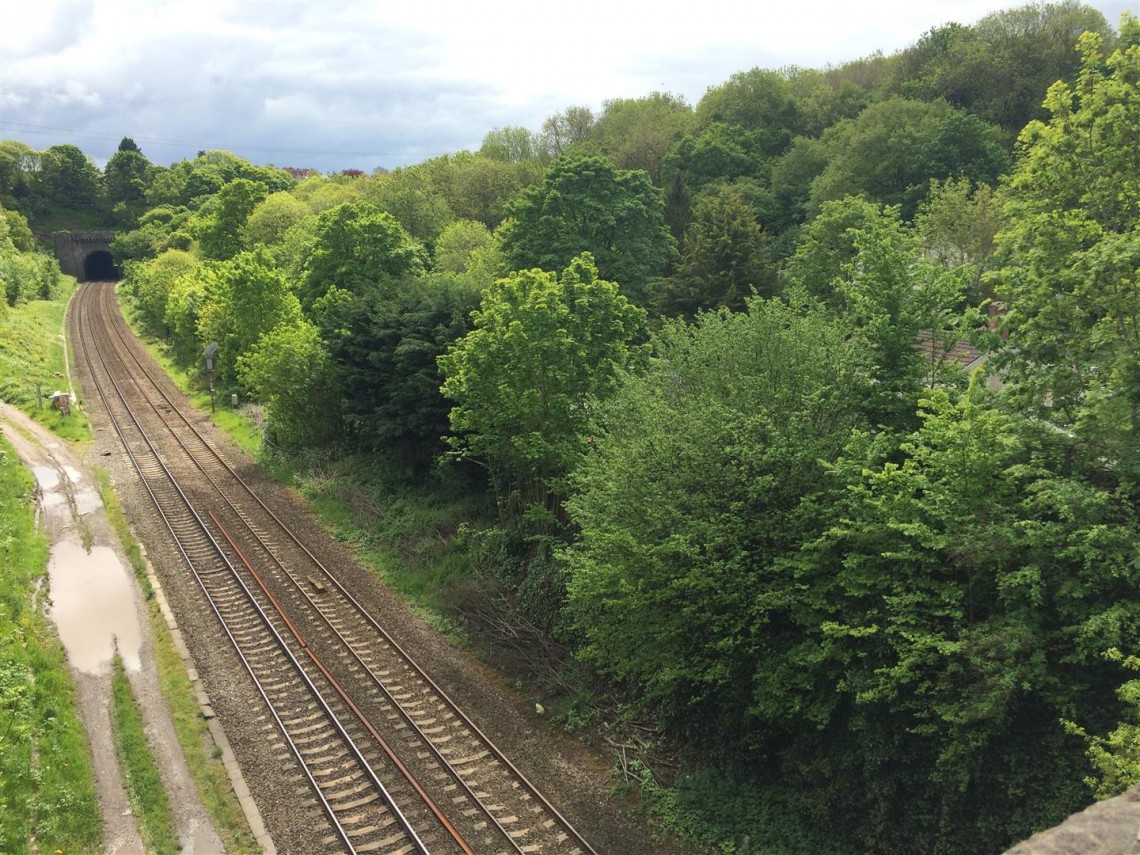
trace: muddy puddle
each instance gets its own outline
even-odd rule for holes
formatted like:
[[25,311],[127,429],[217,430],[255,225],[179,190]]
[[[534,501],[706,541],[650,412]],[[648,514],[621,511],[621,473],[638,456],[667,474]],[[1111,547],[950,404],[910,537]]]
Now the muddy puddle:
[[88,552],[79,544],[63,541],[52,546],[48,569],[51,598],[51,614],[67,652],[70,665],[80,671],[94,675],[109,673],[116,646],[126,668],[131,671],[139,670],[141,634],[128,573],[115,551],[106,546],[95,546]]

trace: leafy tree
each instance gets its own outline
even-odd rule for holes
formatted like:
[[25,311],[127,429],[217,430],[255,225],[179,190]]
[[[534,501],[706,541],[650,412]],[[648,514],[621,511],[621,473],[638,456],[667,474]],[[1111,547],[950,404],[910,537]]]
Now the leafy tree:
[[224,186],[234,180],[241,178],[265,185],[268,194],[289,189],[296,184],[296,179],[283,169],[256,166],[231,153],[223,151],[201,152],[196,158],[178,162],[168,169],[157,173],[147,190],[147,204],[152,207],[165,205],[189,207],[196,210],[206,198],[213,196]]
[[438,272],[451,273],[463,273],[467,271],[473,252],[491,245],[494,237],[483,223],[469,220],[457,220],[445,227],[435,242],[433,257],[433,269]]
[[407,276],[423,275],[427,255],[423,248],[409,236],[392,216],[365,202],[342,204],[318,215],[315,225],[315,240],[305,256],[298,293],[306,310],[333,287],[360,295],[380,281]]
[[244,247],[251,248],[258,246],[271,247],[282,243],[289,228],[310,215],[310,207],[290,192],[280,191],[264,197],[253,209],[240,228],[240,238]]
[[430,248],[440,233],[455,217],[445,197],[436,186],[428,169],[421,167],[412,167],[405,169],[399,169],[377,178],[363,193],[363,199],[390,214],[400,223],[410,236]]
[[542,168],[539,161],[508,162],[466,152],[454,155],[437,158],[422,165],[423,169],[430,172],[432,183],[444,197],[450,210],[456,218],[479,221],[492,230],[498,226],[506,216],[507,203],[523,188],[541,180]]
[[201,366],[202,353],[206,343],[199,339],[198,330],[199,315],[207,300],[207,293],[217,290],[214,286],[216,278],[213,265],[203,265],[197,269],[177,277],[171,282],[166,300],[166,310],[163,321],[170,337],[174,357],[177,363],[184,367]]
[[288,448],[305,448],[329,443],[339,436],[342,398],[336,372],[315,325],[299,316],[277,325],[260,337],[250,350],[238,357],[237,374],[239,382],[264,402],[267,414],[265,435],[270,443]]
[[776,563],[797,551],[820,525],[803,503],[821,492],[825,461],[834,461],[860,418],[851,387],[863,385],[858,356],[842,325],[827,318],[799,314],[781,302],[753,299],[744,313],[704,313],[692,324],[670,321],[654,340],[654,356],[646,375],[627,377],[598,414],[596,432],[570,480],[569,516],[581,534],[564,552],[571,620],[584,642],[580,655],[626,686],[638,704],[660,722],[715,741],[713,753],[743,751],[762,736],[748,729],[757,686],[771,664],[765,653],[780,646],[789,627],[780,610],[797,584]]
[[991,13],[970,27],[953,24],[931,30],[912,48],[904,52],[901,73],[903,90],[923,99],[945,98],[952,104],[969,110],[986,121],[1001,126],[1008,136],[1016,135],[1029,121],[1047,118],[1040,108],[1047,88],[1060,79],[1073,83],[1081,62],[1072,47],[1083,31],[1097,32],[1109,45],[1115,37],[1111,27],[1099,10],[1074,0],[1055,3],[1028,4]]
[[1120,46],[1106,61],[1099,34],[1087,33],[1078,42],[1083,62],[1076,88],[1060,82],[1051,87],[1046,103],[1051,120],[1028,124],[1020,139],[1020,156],[1006,194],[1006,212],[1012,225],[996,238],[1004,262],[994,277],[994,291],[1006,303],[1004,357],[1008,370],[1008,387],[1013,400],[1040,416],[1071,430],[1090,451],[1089,462],[1133,483],[1140,470],[1140,151],[1133,141],[1140,137],[1140,20],[1125,15],[1121,25]]
[[192,233],[194,212],[186,208],[175,208],[163,205],[148,210],[141,215],[134,230],[117,234],[111,243],[111,250],[116,259],[124,262],[152,258],[169,249],[189,250],[195,244]]
[[34,196],[34,208],[37,213],[44,213],[50,208],[62,208],[74,211],[100,212],[103,208],[104,201],[102,176],[93,162],[77,146],[66,144],[52,146],[41,154],[40,169],[32,188]]
[[767,162],[756,133],[745,128],[717,122],[705,126],[699,132],[680,138],[669,153],[666,168],[680,173],[688,194],[695,194],[708,184],[729,182],[739,178],[760,176],[765,173]]
[[862,194],[889,205],[901,205],[905,219],[912,218],[932,179],[963,178],[993,184],[1009,163],[1002,144],[999,129],[958,111],[943,102],[925,103],[896,97],[870,106],[855,119],[842,121],[826,131],[820,141],[827,164],[811,186],[811,205],[816,211],[823,201]]
[[896,430],[913,428],[917,401],[934,367],[919,345],[919,333],[930,332],[937,341],[953,334],[953,310],[961,300],[961,280],[921,254],[919,244],[903,225],[897,208],[884,208],[857,197],[827,203],[821,213],[804,231],[801,242],[785,270],[788,294],[795,301],[816,300],[836,313],[865,346],[870,384],[859,392],[867,418],[876,426]]
[[630,344],[641,332],[647,316],[618,292],[616,284],[600,279],[590,256],[583,253],[559,274],[533,269],[521,271],[494,283],[484,296],[481,307],[472,314],[473,329],[438,359],[445,378],[442,393],[455,402],[450,416],[454,447],[458,454],[487,468],[496,494],[503,525],[518,527],[526,514],[549,520],[561,514],[562,480],[584,441],[593,399],[605,397],[615,386],[617,373],[629,365],[639,351]]
[[591,136],[598,151],[620,169],[645,171],[657,186],[664,176],[665,160],[674,142],[693,126],[694,111],[682,97],[656,91],[648,96],[632,99],[615,99],[605,102],[602,113],[593,126]]
[[985,184],[975,184],[967,179],[948,179],[944,182],[932,182],[930,193],[920,206],[914,223],[916,231],[927,253],[949,268],[965,269],[967,286],[975,303],[992,296],[983,282],[983,278],[990,268],[994,259],[996,234],[1003,229],[1006,223],[1002,207],[991,187]]
[[584,106],[571,106],[560,113],[550,117],[544,123],[542,129],[542,138],[544,147],[550,157],[557,158],[570,154],[580,148],[592,138],[596,117],[590,109]]
[[[1133,595],[1135,522],[1133,510],[1118,496],[1098,490],[1069,471],[1067,440],[1028,419],[1002,414],[975,388],[957,400],[940,390],[925,405],[920,428],[900,446],[858,435],[833,470],[838,488],[826,531],[790,565],[788,579],[794,629],[758,670],[753,710],[781,757],[780,773],[835,835],[862,851],[990,851],[1002,848],[1086,804],[1090,793],[1080,782],[1083,746],[1066,733],[1060,719],[1075,716],[1099,730],[1118,715],[1112,695],[1120,673],[1102,654],[1112,646],[1134,647],[1140,627],[1140,606]],[[904,817],[896,810],[901,798],[909,805]]]
[[746,299],[753,292],[762,296],[772,296],[776,286],[775,270],[769,255],[766,236],[752,209],[739,193],[729,188],[722,188],[701,197],[695,208],[692,221],[682,242],[680,259],[676,273],[657,287],[656,302],[664,313],[691,315],[700,310],[726,307],[735,311],[743,310]]
[[173,249],[166,251],[155,258],[130,265],[124,286],[133,299],[133,303],[143,323],[149,330],[159,333],[166,332],[165,321],[169,296],[175,280],[184,275],[192,274],[202,263],[187,251]]
[[448,433],[451,404],[439,391],[444,379],[436,359],[470,331],[470,314],[479,306],[479,289],[458,276],[431,275],[392,282],[361,297],[341,301],[332,293],[320,303],[322,330],[346,397],[343,406],[348,429],[366,449],[383,448],[400,455],[414,474],[423,473],[446,448],[443,437]]
[[129,138],[124,138],[115,154],[110,157],[104,169],[103,177],[106,202],[111,211],[113,223],[121,228],[134,228],[139,217],[146,209],[146,191],[153,172],[152,164]]
[[20,210],[26,214],[30,213],[30,205],[33,186],[41,167],[42,156],[26,144],[15,140],[0,140],[0,204],[11,210]]
[[251,350],[261,337],[279,324],[296,322],[300,317],[300,307],[285,278],[274,266],[265,251],[260,249],[239,254],[232,259],[214,266],[212,276],[207,280],[208,290],[198,311],[197,334],[202,343],[219,342],[215,358],[216,377],[222,385],[237,381],[238,358]]
[[539,158],[544,153],[540,138],[526,128],[514,126],[493,129],[486,134],[477,154],[496,160],[507,162],[523,162]]
[[767,158],[782,153],[793,138],[802,132],[803,126],[789,80],[777,71],[754,68],[749,71],[735,74],[724,84],[709,89],[697,105],[696,118],[702,128],[716,122],[753,131],[757,138],[759,151]]
[[604,159],[593,157],[568,157],[557,160],[547,171],[541,186],[525,190],[510,206],[511,220],[504,224],[501,236],[505,258],[513,270],[534,267],[550,270],[562,268],[583,251],[592,253],[601,277],[619,283],[625,293],[638,301],[644,301],[647,281],[662,273],[674,250],[674,241],[663,221],[663,198],[644,172],[617,170]]
[[202,254],[206,259],[223,261],[233,257],[242,250],[241,231],[254,208],[269,194],[265,185],[243,178],[238,178],[224,185],[201,209],[196,228]]
[[5,222],[5,237],[15,250],[22,252],[32,252],[36,250],[35,237],[26,218],[18,211],[5,209],[0,206],[0,214]]

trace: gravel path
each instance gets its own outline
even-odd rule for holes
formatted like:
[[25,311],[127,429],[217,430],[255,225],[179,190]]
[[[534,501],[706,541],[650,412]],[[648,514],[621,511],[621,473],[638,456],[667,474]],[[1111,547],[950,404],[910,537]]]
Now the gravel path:
[[49,570],[50,612],[66,649],[77,692],[78,706],[90,743],[103,820],[105,851],[119,855],[143,852],[143,843],[131,810],[111,737],[110,703],[113,654],[120,653],[176,816],[177,829],[184,853],[220,852],[221,843],[199,800],[176,737],[160,687],[154,661],[149,619],[142,594],[109,524],[88,467],[67,444],[11,406],[0,401],[0,428],[37,480],[41,526],[52,542]]

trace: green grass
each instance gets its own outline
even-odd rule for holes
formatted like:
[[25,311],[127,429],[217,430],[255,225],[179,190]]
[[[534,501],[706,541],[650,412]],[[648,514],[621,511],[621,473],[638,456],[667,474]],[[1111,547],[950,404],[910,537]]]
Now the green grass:
[[123,545],[132,568],[147,598],[150,621],[155,639],[155,655],[160,684],[172,717],[174,728],[199,795],[227,851],[233,853],[257,851],[258,847],[246,821],[202,715],[184,665],[171,640],[148,577],[146,562],[123,514],[105,472],[97,469],[93,475],[103,499],[107,518]]
[[352,547],[357,556],[439,630],[459,639],[465,634],[452,616],[473,572],[474,551],[461,533],[463,526],[485,523],[493,509],[485,497],[475,492],[455,473],[437,472],[420,483],[410,483],[400,464],[378,454],[334,457],[330,455],[277,457],[276,461],[307,500],[334,538]]
[[63,649],[43,609],[41,585],[48,555],[48,543],[35,530],[34,481],[21,465],[12,447],[0,439],[0,594],[0,852],[96,851],[101,847],[102,823],[87,741],[76,710],[75,692]]
[[134,814],[148,851],[162,855],[174,855],[181,849],[175,828],[174,814],[157,765],[147,738],[143,719],[136,703],[120,657],[116,653],[112,681],[112,702],[111,711],[113,739]]
[[50,395],[55,390],[67,391],[66,356],[64,341],[64,318],[67,302],[75,287],[74,280],[70,278],[62,299],[47,301],[36,300],[9,309],[0,316],[0,399],[18,407],[65,439],[76,441],[89,440],[90,432],[86,416],[73,405],[70,416],[64,416],[51,408]]

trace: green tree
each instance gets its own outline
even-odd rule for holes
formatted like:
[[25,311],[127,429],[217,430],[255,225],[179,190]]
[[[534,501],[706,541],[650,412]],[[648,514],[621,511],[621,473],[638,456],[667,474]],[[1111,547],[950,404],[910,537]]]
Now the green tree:
[[544,147],[548,156],[552,158],[559,158],[572,153],[585,153],[582,149],[592,138],[594,128],[597,118],[588,107],[579,105],[569,107],[544,121],[541,134]]
[[995,235],[1007,225],[1002,206],[992,188],[985,184],[975,184],[967,179],[948,179],[943,182],[933,182],[927,198],[920,206],[914,222],[915,230],[927,253],[949,269],[964,269],[970,298],[976,303],[992,295],[983,280],[993,263],[996,248]]
[[561,269],[582,252],[592,253],[601,277],[619,283],[625,293],[638,302],[644,302],[647,282],[662,273],[674,250],[674,241],[663,221],[663,198],[644,172],[618,170],[600,157],[566,157],[555,161],[547,171],[540,186],[525,190],[510,206],[511,220],[504,224],[501,236],[505,260],[514,269],[537,267],[547,271]]
[[910,220],[928,190],[930,179],[963,178],[993,184],[1008,166],[1008,157],[1003,146],[999,129],[958,111],[943,102],[926,103],[895,97],[868,107],[855,119],[841,121],[826,131],[820,141],[827,164],[811,187],[811,206],[817,211],[822,201],[863,194],[885,204],[902,206],[904,218]]
[[240,253],[231,260],[216,264],[207,282],[208,290],[198,311],[197,334],[202,343],[219,342],[215,362],[218,381],[224,386],[237,381],[238,359],[251,350],[261,337],[279,324],[296,322],[300,317],[300,307],[285,278],[274,266],[264,250]]
[[290,192],[280,191],[264,197],[252,210],[240,230],[241,243],[247,248],[258,246],[271,247],[282,243],[289,228],[309,216],[311,208]]
[[794,301],[819,301],[844,321],[864,346],[871,383],[859,393],[869,421],[879,427],[896,430],[913,428],[917,401],[923,389],[936,369],[919,344],[919,333],[930,333],[937,344],[954,337],[955,318],[952,312],[961,300],[962,280],[923,255],[918,242],[902,223],[898,208],[885,208],[857,197],[826,203],[819,216],[804,230],[799,247],[785,268],[787,294]]
[[782,153],[794,137],[804,130],[791,85],[785,76],[776,71],[755,68],[735,74],[723,84],[709,89],[696,106],[696,119],[703,128],[715,122],[746,129],[756,134],[759,152],[767,158]]
[[1140,471],[1140,149],[1133,142],[1140,137],[1140,20],[1126,15],[1121,22],[1120,46],[1106,61],[1100,36],[1089,32],[1078,41],[1083,63],[1075,89],[1060,81],[1050,89],[1046,104],[1051,120],[1028,124],[1020,139],[1020,155],[1005,196],[1010,227],[996,238],[1003,261],[993,280],[995,293],[1008,306],[1004,328],[1008,336],[1002,348],[1010,394],[1019,405],[1073,432],[1089,450],[1089,463],[1134,482]]
[[202,254],[206,259],[223,261],[233,257],[242,250],[241,231],[253,210],[269,193],[265,185],[243,178],[238,178],[224,185],[200,210],[196,228]]
[[102,175],[91,159],[75,145],[65,144],[52,146],[41,154],[40,169],[32,189],[35,213],[44,213],[50,208],[62,208],[72,211],[97,213],[103,211],[104,199]]
[[615,99],[606,102],[591,132],[597,150],[619,169],[645,171],[657,186],[663,179],[666,157],[674,142],[692,127],[694,120],[693,110],[681,96],[658,92],[639,98]]
[[422,166],[396,170],[376,178],[363,193],[363,199],[390,214],[400,223],[410,236],[430,249],[441,232],[455,217],[445,197],[435,184],[430,169]]
[[153,172],[152,164],[129,138],[124,138],[115,154],[110,157],[103,171],[104,190],[107,204],[111,211],[113,223],[118,227],[130,229],[136,226],[138,218],[146,208],[146,194]]
[[593,399],[605,397],[615,386],[617,373],[627,366],[639,351],[630,343],[641,333],[647,315],[618,293],[617,284],[600,279],[590,256],[583,253],[559,274],[533,269],[521,271],[496,282],[485,294],[481,307],[472,314],[473,329],[438,359],[445,378],[442,393],[455,402],[450,415],[454,450],[488,469],[504,526],[519,527],[525,513],[551,520],[561,516],[562,481],[584,441]]
[[807,502],[823,490],[823,461],[835,461],[860,416],[851,388],[865,386],[857,353],[843,326],[826,317],[799,314],[781,302],[753,299],[744,313],[703,313],[692,324],[670,320],[654,341],[654,357],[646,374],[625,378],[611,399],[600,407],[595,435],[570,480],[569,515],[580,534],[563,555],[568,575],[568,609],[583,640],[580,655],[627,687],[640,707],[662,724],[710,740],[710,755],[743,752],[763,735],[748,730],[757,684],[771,664],[765,653],[780,646],[789,628],[781,609],[797,583],[777,565],[820,529]]
[[384,449],[399,455],[413,474],[422,474],[446,449],[443,437],[448,433],[451,404],[439,391],[444,380],[437,359],[471,330],[470,315],[479,305],[480,290],[460,276],[435,274],[391,282],[362,296],[335,304],[327,298],[322,304],[322,331],[346,395],[343,407],[347,428],[365,449]]
[[747,298],[753,293],[767,297],[772,296],[776,287],[776,273],[769,254],[767,238],[752,209],[737,191],[723,187],[700,197],[695,207],[692,221],[683,238],[677,272],[657,286],[655,304],[666,314],[692,315],[701,310],[725,307],[735,311],[743,310]]
[[539,158],[543,152],[540,138],[526,128],[515,126],[508,126],[488,131],[477,154],[493,159],[506,162],[523,162]]
[[360,295],[381,281],[398,277],[422,275],[425,270],[426,253],[422,246],[412,239],[391,215],[366,202],[343,204],[321,213],[315,223],[315,238],[304,259],[298,292],[303,306],[308,309],[332,287]]
[[260,337],[251,349],[238,357],[237,380],[265,404],[267,416],[265,435],[268,442],[285,448],[307,448],[331,442],[340,435],[342,395],[334,367],[315,325],[300,317],[295,317],[275,326]]
[[470,220],[457,220],[448,225],[441,233],[435,243],[433,255],[433,269],[438,272],[451,273],[462,273],[467,272],[473,252],[491,245],[494,239],[490,231],[483,223]]
[[134,263],[129,266],[124,288],[131,297],[143,323],[151,331],[157,333],[166,332],[165,320],[169,296],[175,280],[184,275],[191,274],[201,266],[201,262],[187,251],[172,249],[164,252],[153,259]]
[[931,30],[902,55],[899,71],[902,92],[927,100],[944,98],[954,105],[968,110],[984,120],[1001,126],[1009,138],[1019,133],[1030,120],[1043,120],[1042,100],[1049,86],[1061,79],[1073,83],[1080,66],[1079,56],[1072,48],[1083,31],[1097,32],[1109,45],[1115,34],[1099,10],[1075,0],[1064,0],[1058,3],[1028,4],[987,14],[971,27],[951,24]]
[[[1134,512],[1120,496],[1099,490],[1070,471],[1068,439],[1031,420],[1001,413],[976,386],[958,399],[940,390],[925,404],[919,429],[901,445],[857,435],[834,470],[837,490],[826,530],[790,566],[796,627],[783,651],[771,651],[759,670],[753,710],[782,757],[781,774],[835,835],[860,851],[997,851],[1087,804],[1090,794],[1080,780],[1087,767],[1080,741],[1067,734],[1060,720],[1075,716],[1098,732],[1117,719],[1118,667],[1102,655],[1111,647],[1134,649],[1140,629],[1140,604],[1132,594],[1136,576]],[[909,806],[903,817],[896,811],[901,798]]]

